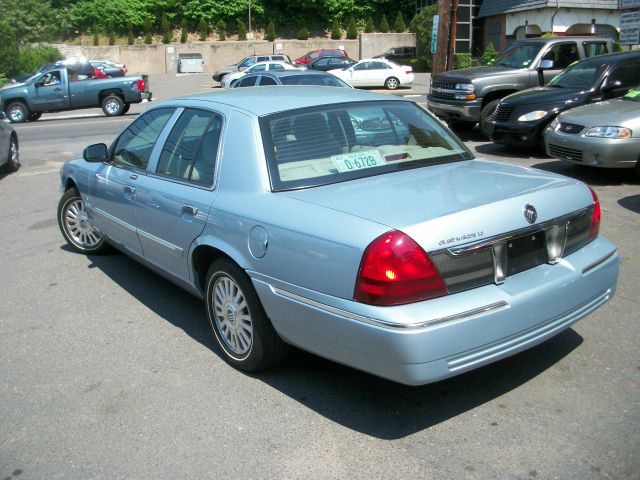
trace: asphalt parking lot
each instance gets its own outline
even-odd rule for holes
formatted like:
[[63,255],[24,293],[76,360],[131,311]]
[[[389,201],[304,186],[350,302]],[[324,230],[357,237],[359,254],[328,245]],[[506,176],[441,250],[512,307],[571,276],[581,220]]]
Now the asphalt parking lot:
[[[256,375],[245,375],[230,368],[216,353],[201,302],[122,254],[86,257],[67,249],[56,224],[60,166],[90,143],[109,142],[148,104],[138,104],[125,117],[105,118],[99,109],[45,115],[37,122],[16,126],[20,140],[22,167],[16,174],[0,174],[0,241],[3,247],[0,334],[0,479],[79,478],[145,478],[476,479],[640,479],[640,299],[637,293],[640,282],[640,183],[627,171],[595,171],[561,163],[538,152],[494,145],[483,140],[475,129],[460,136],[477,156],[561,173],[590,184],[599,194],[603,209],[601,232],[615,243],[621,254],[621,272],[617,294],[608,304],[548,342],[506,360],[442,382],[421,387],[404,387],[295,350],[278,368]],[[151,88],[157,100],[190,93],[219,90],[208,75],[151,76]],[[393,92],[423,103],[429,77],[421,74],[412,88]]]

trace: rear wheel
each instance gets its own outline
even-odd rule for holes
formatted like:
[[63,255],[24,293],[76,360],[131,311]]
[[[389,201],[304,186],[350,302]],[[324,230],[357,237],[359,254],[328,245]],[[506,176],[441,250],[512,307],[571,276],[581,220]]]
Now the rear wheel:
[[234,263],[227,259],[219,259],[212,263],[207,274],[205,303],[209,322],[226,362],[241,370],[251,372],[267,368],[283,358],[287,350],[287,346],[280,338],[267,317],[248,276]]
[[14,172],[18,170],[20,166],[19,159],[19,154],[18,143],[16,137],[12,135],[10,139],[9,151],[7,161],[5,165],[7,171]]
[[128,112],[131,106],[131,104],[129,103],[125,103],[122,113],[125,114]]
[[118,116],[124,114],[124,103],[121,97],[114,94],[110,94],[105,97],[102,101],[102,109],[106,116]]
[[394,90],[398,88],[400,84],[399,80],[397,78],[393,77],[389,77],[385,82],[384,86],[388,89],[390,90]]
[[59,202],[57,216],[60,229],[67,243],[77,252],[87,254],[99,254],[108,251],[109,247],[100,233],[92,227],[88,220],[88,218],[83,201],[78,191],[74,188],[69,188],[62,196]]
[[31,113],[29,116],[29,121],[31,122],[36,121],[40,118],[42,114],[39,112],[34,112],[36,113]]
[[489,133],[487,130],[487,123],[497,107],[500,101],[499,99],[488,102],[482,109],[480,113],[479,126],[480,130],[482,134],[485,138],[489,139]]
[[9,104],[6,110],[7,116],[12,123],[22,123],[27,121],[30,115],[30,111],[28,107],[22,102],[14,102]]

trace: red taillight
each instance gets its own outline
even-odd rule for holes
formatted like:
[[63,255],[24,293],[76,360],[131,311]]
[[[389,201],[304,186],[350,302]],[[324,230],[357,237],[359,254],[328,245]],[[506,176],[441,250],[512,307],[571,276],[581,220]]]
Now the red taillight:
[[355,300],[364,303],[384,306],[405,304],[430,299],[448,294],[448,292],[440,275],[428,256],[416,242],[407,235],[400,231],[391,231],[379,237],[370,244],[365,251],[361,262],[354,295]]
[[407,68],[409,69],[405,69],[404,72],[405,74],[409,74],[413,73],[412,68]]
[[595,191],[589,186],[594,202],[594,209],[591,224],[588,235],[590,237],[596,237],[598,236],[601,217],[601,208],[599,200],[597,195]]
[[145,89],[145,83],[144,79],[139,79],[137,82],[137,90],[140,91],[144,91]]
[[125,68],[124,67],[120,67],[120,69],[119,69],[122,74],[124,75],[126,72]]

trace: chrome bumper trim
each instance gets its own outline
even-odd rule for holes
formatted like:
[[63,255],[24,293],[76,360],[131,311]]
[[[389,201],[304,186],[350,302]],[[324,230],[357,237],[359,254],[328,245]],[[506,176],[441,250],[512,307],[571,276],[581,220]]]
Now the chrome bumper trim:
[[590,264],[583,268],[582,273],[583,275],[588,273],[592,270],[596,268],[600,265],[604,263],[612,257],[617,253],[617,249],[616,249],[611,252],[600,259]]
[[504,301],[497,302],[470,310],[446,317],[437,318],[424,321],[407,324],[401,324],[373,318],[356,314],[312,300],[294,293],[283,290],[269,284],[269,287],[274,294],[287,298],[341,317],[387,329],[403,331],[421,329],[478,315],[484,313],[508,307],[508,303]]

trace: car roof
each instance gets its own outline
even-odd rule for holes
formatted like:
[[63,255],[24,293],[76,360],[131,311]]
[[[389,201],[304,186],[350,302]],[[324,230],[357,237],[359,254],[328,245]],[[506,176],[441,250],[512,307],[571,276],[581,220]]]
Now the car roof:
[[521,40],[517,40],[512,43],[512,45],[517,44],[528,44],[535,43],[533,44],[541,43],[545,44],[551,42],[564,42],[573,40],[578,41],[613,41],[609,38],[605,37],[583,36],[563,36],[561,37],[549,37],[529,38]]
[[582,65],[599,64],[604,62],[610,65],[614,65],[623,61],[640,58],[640,50],[635,50],[633,51],[621,52],[617,52],[613,53],[600,55],[581,60],[579,63]]
[[[220,92],[210,92],[181,97],[164,102],[157,106],[184,106],[184,101],[193,101],[202,102],[202,106],[206,108],[206,103],[221,104],[240,109],[257,116],[261,116],[283,111],[307,107],[314,107],[337,103],[376,101],[389,101],[410,102],[410,100],[399,97],[355,89],[334,87],[321,87],[315,86],[266,86],[258,88],[243,88],[231,89]],[[283,77],[286,72],[279,72]],[[308,74],[311,72],[295,72]],[[320,74],[324,72],[313,72]]]

